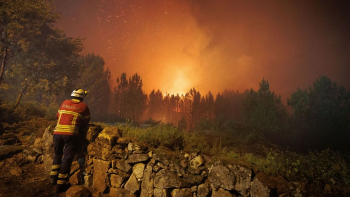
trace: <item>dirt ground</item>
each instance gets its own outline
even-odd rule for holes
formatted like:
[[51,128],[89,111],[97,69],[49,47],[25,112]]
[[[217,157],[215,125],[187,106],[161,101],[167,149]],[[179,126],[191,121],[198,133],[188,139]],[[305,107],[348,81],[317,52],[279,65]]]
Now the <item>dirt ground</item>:
[[[0,167],[0,197],[19,197],[23,196],[28,197],[40,197],[55,196],[55,186],[49,184],[49,174],[44,168],[43,164],[28,163],[24,165],[17,167],[13,158],[10,158],[5,160],[4,166]],[[23,171],[18,173],[19,168]]]

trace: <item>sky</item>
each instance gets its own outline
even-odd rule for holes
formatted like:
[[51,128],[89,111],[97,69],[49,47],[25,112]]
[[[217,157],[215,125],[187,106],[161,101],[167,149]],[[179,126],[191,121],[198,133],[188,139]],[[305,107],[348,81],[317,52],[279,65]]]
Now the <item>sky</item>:
[[119,0],[55,0],[56,11],[62,14],[62,18],[57,22],[57,26],[65,31],[68,37],[85,37],[83,54],[92,53],[99,55],[105,60],[105,68],[111,70],[113,83],[124,72],[130,77],[136,73],[140,75],[144,83],[143,90],[148,94],[154,89],[172,94],[185,93],[193,87],[204,95],[210,91],[215,95],[225,89],[243,91],[251,88],[258,90],[260,81],[264,78],[269,82],[271,90],[277,94],[281,94],[284,101],[298,88],[307,89],[320,75],[325,75],[338,84],[343,85],[350,91],[350,1],[330,0],[284,1],[274,0]]

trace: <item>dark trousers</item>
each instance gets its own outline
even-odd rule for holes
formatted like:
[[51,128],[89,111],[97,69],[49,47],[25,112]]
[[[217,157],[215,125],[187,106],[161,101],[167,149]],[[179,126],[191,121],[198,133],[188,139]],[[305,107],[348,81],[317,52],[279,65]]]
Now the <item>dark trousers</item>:
[[75,153],[79,137],[78,136],[68,135],[54,135],[54,149],[55,155],[53,159],[53,163],[52,167],[51,176],[53,176],[58,177],[57,182],[58,185],[66,184],[68,181],[69,177],[70,169]]

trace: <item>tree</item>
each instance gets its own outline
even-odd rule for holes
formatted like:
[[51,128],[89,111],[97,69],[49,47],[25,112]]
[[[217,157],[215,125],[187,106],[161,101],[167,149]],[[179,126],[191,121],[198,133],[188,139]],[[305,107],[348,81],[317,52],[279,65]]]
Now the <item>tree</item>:
[[154,119],[157,120],[162,120],[162,104],[163,96],[162,92],[158,89],[157,91],[153,90],[151,92],[149,96],[149,106],[148,104],[149,112],[149,117]]
[[59,18],[58,14],[52,12],[51,5],[48,1],[36,0],[29,1],[23,0],[0,0],[0,31],[1,35],[0,44],[2,56],[1,66],[0,73],[0,86],[2,82],[4,74],[7,64],[8,58],[17,56],[19,52],[20,53],[27,50],[30,43],[34,40],[38,38],[38,35],[41,35],[41,28],[46,25],[50,26]]
[[119,115],[119,117],[123,117],[125,108],[126,96],[126,92],[128,88],[129,85],[127,80],[126,73],[122,73],[119,79],[118,77],[116,81],[117,82],[117,86],[115,90],[115,102],[117,102],[117,112]]
[[130,76],[128,84],[128,88],[126,91],[126,97],[125,104],[129,112],[127,115],[130,118],[134,121],[138,120],[138,118],[142,117],[142,115],[145,110],[147,106],[147,95],[143,93],[142,87],[143,85],[141,77],[136,73],[131,78]]
[[[68,86],[72,80],[76,78],[76,72],[78,68],[76,61],[78,54],[82,49],[82,43],[80,38],[74,39],[66,37],[62,30],[53,27],[53,24],[59,15],[53,13],[50,5],[45,1],[33,0],[35,1],[14,0],[16,1],[6,1],[1,8],[2,16],[2,24],[1,28],[2,34],[1,48],[3,53],[1,70],[4,71],[7,65],[7,79],[11,84],[13,90],[20,89],[15,103],[10,113],[14,111],[19,104],[24,93],[30,89],[30,93],[35,94],[39,89],[41,94],[52,94],[57,92]],[[10,55],[13,58],[9,59]]]
[[292,119],[292,128],[296,138],[305,148],[320,149],[333,148],[331,149],[341,150],[349,152],[349,145],[350,135],[349,131],[350,111],[350,94],[343,86],[339,86],[331,81],[327,76],[320,76],[313,84],[313,86],[308,89],[302,90],[298,88],[297,91],[292,94],[290,99],[287,102],[289,107],[290,105],[293,110]]
[[108,68],[105,71],[104,67],[105,63],[102,57],[92,54],[86,54],[88,55],[81,56],[78,61],[79,67],[78,78],[75,82],[75,88],[82,88],[89,91],[88,96],[84,100],[89,106],[92,116],[99,120],[106,118],[106,114],[108,113],[108,109],[111,92],[110,87],[110,82],[111,74]]
[[271,139],[275,139],[279,133],[283,130],[283,126],[286,120],[287,116],[286,110],[281,100],[281,95],[278,96],[271,92],[269,88],[269,83],[264,78],[260,84],[260,89],[256,92],[252,89],[248,92],[246,98],[243,100],[244,116],[245,121],[255,130],[253,131],[259,132],[263,134],[267,137]]

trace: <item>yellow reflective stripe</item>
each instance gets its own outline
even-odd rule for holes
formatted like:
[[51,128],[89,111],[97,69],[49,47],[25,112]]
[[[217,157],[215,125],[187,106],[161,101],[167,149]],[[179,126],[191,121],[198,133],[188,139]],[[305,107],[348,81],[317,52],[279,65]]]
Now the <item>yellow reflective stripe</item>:
[[82,115],[76,112],[64,110],[59,110],[59,113],[69,114],[72,115],[77,116],[82,118]]
[[58,122],[57,123],[59,124],[61,118],[62,112],[61,114],[59,109],[58,111],[59,115]]
[[77,116],[74,116],[73,120],[72,121],[72,125],[76,125],[76,122]]
[[57,184],[66,184],[67,182],[67,180],[57,180]]
[[52,168],[50,169],[58,169],[62,166],[60,165],[52,165]]
[[64,125],[60,124],[56,126],[56,128],[59,127],[57,128],[68,129],[77,129],[79,128],[75,125]]
[[58,171],[51,171],[50,175],[58,175]]
[[64,178],[62,179],[68,178],[69,174],[60,174],[59,173],[58,178]]
[[73,99],[71,100],[78,103],[81,102],[80,100],[76,99]]

